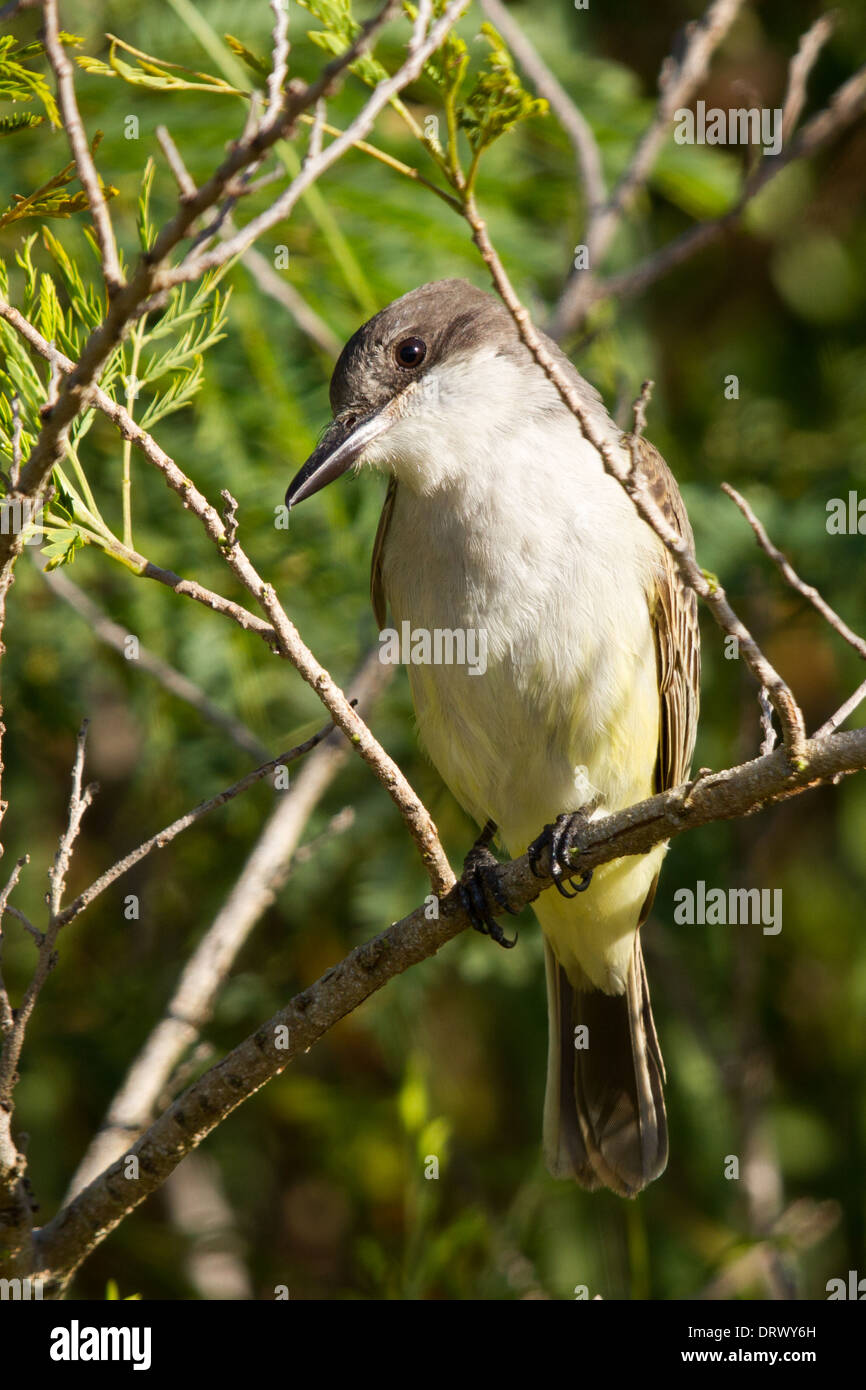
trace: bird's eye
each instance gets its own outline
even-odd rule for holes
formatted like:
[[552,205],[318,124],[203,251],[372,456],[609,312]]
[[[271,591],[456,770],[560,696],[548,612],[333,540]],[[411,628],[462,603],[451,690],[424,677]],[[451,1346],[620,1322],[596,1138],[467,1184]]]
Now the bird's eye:
[[408,368],[417,368],[424,361],[427,351],[425,342],[416,336],[400,341],[395,350],[396,361],[402,366]]

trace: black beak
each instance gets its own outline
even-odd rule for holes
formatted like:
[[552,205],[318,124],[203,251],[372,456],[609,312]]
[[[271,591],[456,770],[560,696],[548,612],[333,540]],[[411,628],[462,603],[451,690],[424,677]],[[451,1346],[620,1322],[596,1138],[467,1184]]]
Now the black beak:
[[326,432],[321,442],[298,472],[287,490],[285,501],[288,508],[314,494],[348,470],[371,442],[388,428],[391,419],[381,410],[360,420],[356,415],[348,414],[336,418]]

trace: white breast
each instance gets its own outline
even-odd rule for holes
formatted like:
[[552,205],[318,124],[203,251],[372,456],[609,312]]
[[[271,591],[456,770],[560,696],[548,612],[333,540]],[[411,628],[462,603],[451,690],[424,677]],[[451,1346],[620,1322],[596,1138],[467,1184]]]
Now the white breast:
[[[585,803],[594,793],[612,810],[650,793],[658,739],[657,677],[647,598],[658,547],[617,482],[609,477],[565,410],[538,423],[495,415],[499,427],[486,430],[484,420],[464,421],[462,441],[450,420],[448,440],[422,441],[414,428],[412,456],[388,460],[400,480],[383,562],[384,587],[396,622],[427,629],[481,629],[486,633],[487,668],[483,676],[453,665],[410,666],[409,673],[421,737],[444,780],[479,824],[492,816],[512,852],[520,851],[546,820]],[[470,466],[444,467],[432,487],[423,454],[452,446]]]

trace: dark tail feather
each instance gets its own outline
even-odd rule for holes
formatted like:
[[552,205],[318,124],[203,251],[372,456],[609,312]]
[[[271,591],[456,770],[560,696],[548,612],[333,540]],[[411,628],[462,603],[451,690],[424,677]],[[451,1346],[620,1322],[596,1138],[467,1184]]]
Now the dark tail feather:
[[[665,1170],[668,1154],[667,1126],[663,1094],[664,1068],[653,1021],[640,942],[637,932],[625,994],[618,996],[574,989],[545,942],[550,1032],[544,1130],[545,1161],[554,1176],[575,1178],[582,1186],[593,1189],[603,1185],[624,1196],[634,1196]],[[584,1024],[587,1030],[586,1047],[575,1047],[575,1028]]]

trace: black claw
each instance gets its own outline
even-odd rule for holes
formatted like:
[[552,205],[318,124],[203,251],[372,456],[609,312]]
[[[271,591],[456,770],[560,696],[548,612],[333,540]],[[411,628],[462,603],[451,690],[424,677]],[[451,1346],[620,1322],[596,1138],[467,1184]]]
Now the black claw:
[[589,888],[592,878],[592,869],[582,871],[578,879],[571,872],[571,852],[586,821],[585,812],[580,811],[572,813],[564,813],[557,817],[555,823],[546,825],[542,833],[528,848],[527,852],[531,871],[536,877],[540,877],[537,862],[543,848],[548,846],[550,855],[550,872],[557,890],[564,898],[571,899]]
[[487,906],[488,893],[502,909],[515,916],[519,914],[510,904],[498,881],[499,863],[486,846],[492,836],[485,831],[466,857],[463,876],[458,885],[460,900],[475,930],[487,935],[505,949],[512,949],[517,943],[517,932],[510,940]]

